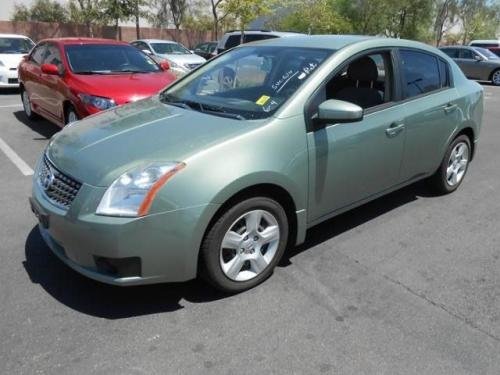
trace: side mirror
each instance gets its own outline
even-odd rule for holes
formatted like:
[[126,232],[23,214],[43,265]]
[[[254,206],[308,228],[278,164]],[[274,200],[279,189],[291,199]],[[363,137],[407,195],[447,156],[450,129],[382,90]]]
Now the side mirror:
[[153,53],[148,49],[144,49],[141,51],[147,54],[147,55],[151,55]]
[[170,69],[170,64],[166,61],[161,61],[159,64],[160,68],[164,71],[166,71]]
[[318,108],[318,114],[316,119],[319,123],[323,124],[330,123],[336,123],[357,122],[362,120],[364,112],[362,108],[355,104],[348,102],[334,99],[330,99],[320,104]]
[[42,63],[41,68],[42,73],[49,75],[60,75],[59,70],[57,66],[53,64],[43,64]]
[[478,55],[474,55],[474,60],[478,62],[484,61],[483,60],[483,58],[482,57]]

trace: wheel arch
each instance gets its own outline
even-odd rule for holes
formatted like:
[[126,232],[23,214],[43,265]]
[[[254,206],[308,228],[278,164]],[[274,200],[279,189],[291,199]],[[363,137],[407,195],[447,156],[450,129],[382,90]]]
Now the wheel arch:
[[201,248],[204,240],[208,232],[224,212],[232,206],[246,199],[257,197],[264,197],[272,199],[279,203],[285,211],[289,222],[289,236],[287,248],[296,244],[299,229],[299,225],[297,217],[297,208],[296,203],[292,195],[287,189],[280,185],[275,183],[260,183],[247,186],[235,192],[225,200],[212,216],[205,228],[203,234],[198,250],[198,271],[200,270],[201,252]]
[[490,74],[489,77],[488,81],[489,80],[490,82],[493,78],[493,75],[498,71],[500,71],[500,67],[493,69]]
[[475,151],[476,146],[474,141],[475,139],[475,133],[473,128],[469,126],[467,126],[459,131],[455,136],[453,139],[454,140],[458,137],[462,135],[466,135],[469,139],[471,147],[471,159],[472,161],[475,155]]

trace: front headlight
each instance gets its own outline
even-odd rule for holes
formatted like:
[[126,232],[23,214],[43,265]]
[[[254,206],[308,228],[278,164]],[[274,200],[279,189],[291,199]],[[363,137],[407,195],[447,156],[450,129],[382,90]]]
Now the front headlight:
[[185,167],[185,163],[171,162],[164,163],[153,163],[130,171],[123,174],[117,179],[113,183],[107,190],[102,199],[96,211],[99,215],[133,217],[143,216],[147,214],[157,193],[166,182],[176,173],[180,170]]
[[116,104],[113,99],[112,99],[85,94],[84,95],[83,93],[78,95],[79,97],[85,105],[89,105],[94,107],[100,110],[105,110],[115,106]]

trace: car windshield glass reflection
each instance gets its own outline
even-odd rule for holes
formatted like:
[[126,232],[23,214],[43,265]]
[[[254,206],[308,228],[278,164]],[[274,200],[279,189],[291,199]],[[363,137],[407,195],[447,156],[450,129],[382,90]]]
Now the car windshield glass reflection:
[[221,116],[243,119],[257,119],[266,118],[273,114],[281,105],[295,93],[300,87],[334,51],[321,49],[280,47],[246,47],[233,50],[210,62],[161,94],[161,100],[167,103]]
[[474,49],[480,53],[489,60],[495,60],[499,59],[499,57],[489,50],[485,48],[478,47],[474,47]]
[[141,73],[157,72],[161,70],[157,64],[149,57],[132,46],[122,45],[71,45],[66,47],[66,54],[70,68],[74,73],[79,74]]
[[151,43],[151,45],[154,51],[158,54],[191,54],[191,52],[187,49],[181,45],[176,43]]
[[0,54],[26,54],[30,52],[34,45],[29,39],[21,38],[0,38]]

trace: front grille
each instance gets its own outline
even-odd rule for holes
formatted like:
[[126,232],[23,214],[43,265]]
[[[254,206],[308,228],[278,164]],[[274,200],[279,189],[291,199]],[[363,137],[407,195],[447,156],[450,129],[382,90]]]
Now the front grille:
[[57,206],[64,209],[68,209],[75,198],[78,192],[81,187],[81,183],[66,175],[60,171],[50,162],[46,156],[44,156],[38,174],[38,181],[48,199]]
[[8,81],[9,84],[16,84],[18,83],[18,79],[16,78],[9,78]]
[[200,63],[195,63],[191,64],[187,64],[188,68],[191,69],[191,70],[196,68],[202,64]]

